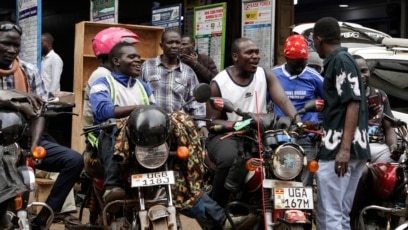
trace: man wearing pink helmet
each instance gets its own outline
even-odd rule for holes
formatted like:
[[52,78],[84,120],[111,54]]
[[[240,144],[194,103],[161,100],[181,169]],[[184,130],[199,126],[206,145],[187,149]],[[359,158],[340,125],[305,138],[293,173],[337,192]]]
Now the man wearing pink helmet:
[[108,55],[111,50],[113,46],[121,42],[126,42],[134,44],[139,42],[139,36],[131,31],[127,29],[120,27],[110,27],[103,30],[96,34],[92,41],[92,47],[95,55],[100,62],[100,66],[92,72],[89,78],[86,86],[84,98],[83,117],[83,125],[84,127],[93,125],[93,117],[92,113],[91,106],[89,99],[90,88],[92,84],[96,79],[110,75],[112,68],[109,60],[108,59]]

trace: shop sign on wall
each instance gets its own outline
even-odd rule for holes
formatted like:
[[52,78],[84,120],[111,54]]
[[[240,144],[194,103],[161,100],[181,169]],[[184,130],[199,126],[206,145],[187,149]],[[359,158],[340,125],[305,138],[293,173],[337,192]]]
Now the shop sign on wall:
[[90,3],[91,3],[90,14],[90,21],[94,21],[106,23],[117,23],[118,21],[118,0],[91,0]]
[[211,57],[214,61],[216,65],[218,70],[224,70],[225,41],[226,27],[226,3],[219,3],[205,6],[195,7],[194,10],[194,35],[196,42],[198,53],[206,54]]
[[160,26],[165,28],[165,30],[175,30],[181,34],[181,4],[173,4],[175,5],[170,5],[152,8],[152,25],[155,26]]
[[19,24],[23,31],[21,41],[21,50],[19,55],[22,60],[35,64],[40,68],[41,62],[41,30],[42,26],[41,22],[42,18],[42,13],[41,0],[17,0],[17,20]]
[[260,61],[259,65],[270,68],[273,66],[274,60],[274,55],[273,51],[274,43],[275,25],[274,27],[275,9],[275,0],[254,1],[250,1],[242,0],[242,28],[241,33],[243,37],[249,38],[255,42],[260,49]]

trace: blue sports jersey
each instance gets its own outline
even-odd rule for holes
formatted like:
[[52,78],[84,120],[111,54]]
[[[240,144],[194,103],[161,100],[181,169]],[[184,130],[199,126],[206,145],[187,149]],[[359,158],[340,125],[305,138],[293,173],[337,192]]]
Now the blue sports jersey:
[[[297,111],[298,110],[302,109],[307,101],[312,99],[323,98],[323,77],[317,72],[312,68],[306,67],[300,75],[296,76],[291,76],[285,69],[285,64],[281,65],[272,69],[273,73],[276,75],[282,86],[286,94],[292,102]],[[310,112],[302,115],[301,116],[303,122],[310,121],[319,122],[318,113],[316,112]],[[280,108],[276,105],[274,105],[274,113],[280,116],[284,116],[284,114]]]

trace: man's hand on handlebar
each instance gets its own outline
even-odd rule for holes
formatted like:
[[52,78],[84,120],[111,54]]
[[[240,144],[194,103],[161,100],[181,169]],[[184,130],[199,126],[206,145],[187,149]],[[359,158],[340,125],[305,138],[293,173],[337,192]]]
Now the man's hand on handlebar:
[[208,132],[209,134],[208,128],[207,130],[206,126],[201,127],[198,131],[199,131],[199,136],[203,138],[209,137],[208,136]]
[[41,110],[45,102],[40,96],[32,94],[23,91],[15,90],[14,88],[13,92],[14,91],[21,94],[25,95],[29,101],[29,102],[33,107],[36,110]]
[[319,130],[320,128],[318,123],[317,122],[309,121],[305,121],[303,124],[303,128],[310,130]]

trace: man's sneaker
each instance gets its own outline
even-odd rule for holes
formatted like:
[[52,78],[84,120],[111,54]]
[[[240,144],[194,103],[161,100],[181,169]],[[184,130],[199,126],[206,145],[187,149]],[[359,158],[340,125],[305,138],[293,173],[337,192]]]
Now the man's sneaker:
[[[125,199],[125,192],[122,188],[118,187],[113,187],[105,190],[105,192],[102,198],[105,203],[105,205],[113,201]],[[120,210],[120,205],[110,205],[108,209],[106,210],[109,212],[116,212]]]
[[[243,223],[247,218],[249,216],[233,216],[231,217],[233,222],[235,226],[236,227]],[[229,220],[227,219],[226,218],[224,225],[223,230],[231,230],[232,228],[232,226]]]

